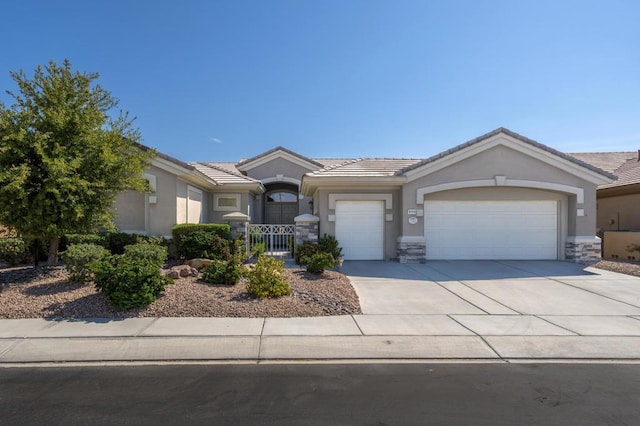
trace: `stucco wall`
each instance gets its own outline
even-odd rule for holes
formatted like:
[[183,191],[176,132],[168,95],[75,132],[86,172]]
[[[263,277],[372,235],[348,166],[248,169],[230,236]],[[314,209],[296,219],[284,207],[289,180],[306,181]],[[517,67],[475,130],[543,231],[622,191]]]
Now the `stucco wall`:
[[[393,214],[393,221],[384,221],[384,256],[385,260],[393,259],[397,256],[396,243],[397,238],[400,234],[401,200],[401,189],[383,189],[379,190],[363,189],[359,189],[347,190],[343,188],[337,188],[335,189],[324,189],[316,192],[316,215],[320,217],[319,228],[319,235],[321,236],[326,233],[331,235],[335,235],[335,222],[329,222],[329,215],[335,215],[335,210],[329,208],[329,194],[349,194],[349,200],[359,200],[358,194],[378,194],[391,195],[392,204],[392,208],[385,210],[385,214]],[[369,197],[363,198],[369,200]]]
[[630,230],[635,231],[640,231],[640,194],[625,195],[603,198],[599,198],[597,202],[597,228],[604,231],[615,231],[619,230],[624,231]]
[[[256,213],[255,208],[254,196],[248,192],[234,191],[217,191],[208,197],[209,201],[208,212],[208,223],[224,223],[223,216],[236,211],[247,214],[249,205],[251,205],[251,210],[250,215],[253,221],[254,214]],[[214,196],[220,194],[240,194],[240,208],[235,210],[225,211],[217,210],[215,209]]]
[[[156,199],[156,203],[146,203],[144,194],[129,191],[119,195],[114,205],[116,215],[115,222],[119,229],[134,232],[147,233],[151,235],[162,235],[167,236],[171,235],[171,228],[176,222],[176,212],[177,176],[167,172],[152,165],[145,173],[156,177],[156,192],[148,194]],[[148,210],[148,228],[145,230],[145,203]]]
[[300,166],[289,161],[283,158],[275,158],[269,162],[251,169],[247,171],[247,176],[260,180],[269,178],[273,178],[280,173],[284,176],[300,180],[304,174],[313,170],[313,169]]
[[[578,206],[585,209],[585,215],[578,218],[576,208],[576,195],[564,194],[566,198],[567,212],[567,235],[574,236],[595,236],[596,205],[595,200],[595,185],[582,180],[560,168],[554,167],[544,162],[504,146],[497,146],[488,150],[449,166],[406,184],[403,189],[403,225],[408,221],[407,209],[422,208],[423,204],[416,201],[417,189],[452,182],[459,182],[488,179],[492,179],[496,176],[505,176],[509,179],[527,180],[541,182],[546,182],[577,187],[584,189],[584,206]],[[421,235],[422,229],[419,225],[411,226],[403,226],[403,235]],[[510,193],[516,195],[518,191]],[[471,192],[479,190],[475,188]]]
[[118,229],[123,232],[127,232],[145,234],[147,233],[146,224],[146,218],[147,214],[146,205],[146,194],[130,190],[117,195],[114,211],[116,215],[114,221]]

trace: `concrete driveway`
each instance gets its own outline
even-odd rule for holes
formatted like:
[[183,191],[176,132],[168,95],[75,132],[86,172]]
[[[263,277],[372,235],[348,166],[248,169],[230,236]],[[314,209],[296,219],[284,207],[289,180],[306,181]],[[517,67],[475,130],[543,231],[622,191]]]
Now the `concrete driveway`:
[[[640,278],[582,266],[574,263],[554,261],[430,261],[425,264],[402,264],[391,262],[351,261],[344,264],[343,271],[350,279],[359,297],[364,316],[368,324],[364,324],[365,331],[385,333],[391,331],[401,334],[433,334],[452,335],[472,332],[482,336],[530,335],[559,336],[563,335],[606,336],[640,336]],[[387,330],[391,326],[397,330]]]

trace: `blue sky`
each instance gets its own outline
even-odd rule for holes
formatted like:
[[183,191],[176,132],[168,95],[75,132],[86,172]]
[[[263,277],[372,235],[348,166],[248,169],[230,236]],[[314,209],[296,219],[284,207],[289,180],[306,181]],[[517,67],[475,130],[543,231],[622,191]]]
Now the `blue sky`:
[[38,1],[22,0],[3,3],[0,31],[3,47],[0,57],[0,100],[10,103],[3,90],[15,89],[8,71],[22,69],[31,75],[36,65],[68,58],[77,70],[100,72],[99,83],[120,100],[120,107],[135,116],[146,144],[185,161],[235,161],[281,145],[311,157],[427,157],[502,126],[565,152],[640,150],[640,2],[572,0],[498,1],[319,0],[265,1]]

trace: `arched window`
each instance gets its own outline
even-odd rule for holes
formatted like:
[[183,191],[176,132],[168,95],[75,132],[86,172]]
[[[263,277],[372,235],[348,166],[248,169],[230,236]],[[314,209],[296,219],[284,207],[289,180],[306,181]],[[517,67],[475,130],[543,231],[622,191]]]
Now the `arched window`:
[[281,191],[273,192],[268,195],[267,202],[272,203],[286,203],[297,202],[297,195],[293,193],[289,192]]

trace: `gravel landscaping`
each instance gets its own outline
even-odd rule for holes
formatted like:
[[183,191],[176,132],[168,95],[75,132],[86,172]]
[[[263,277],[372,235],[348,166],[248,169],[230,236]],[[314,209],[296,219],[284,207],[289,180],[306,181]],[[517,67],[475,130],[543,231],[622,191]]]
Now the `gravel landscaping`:
[[104,295],[97,292],[92,284],[81,284],[70,282],[63,267],[19,267],[0,269],[0,318],[117,318],[140,317],[301,317],[357,314],[361,313],[358,298],[347,277],[335,271],[326,271],[320,276],[307,273],[304,269],[285,269],[292,291],[292,295],[274,299],[253,299],[246,293],[244,281],[235,286],[206,284],[193,277],[179,278],[169,285],[162,296],[146,308],[126,311],[115,310]]
[[601,260],[591,266],[600,269],[631,275],[640,277],[640,262],[627,262],[621,261]]

